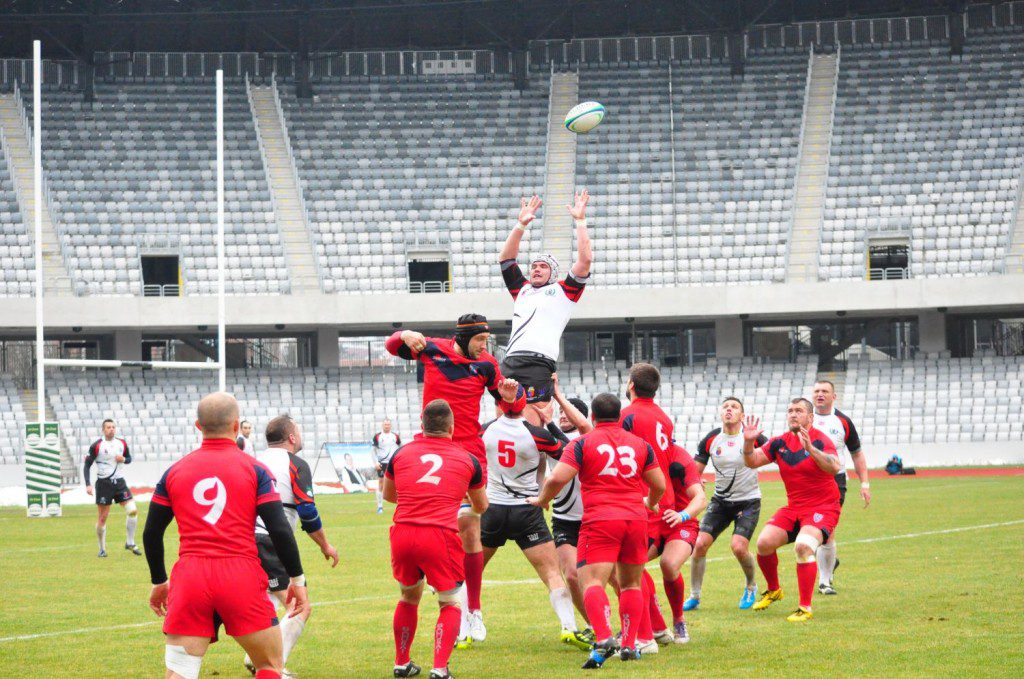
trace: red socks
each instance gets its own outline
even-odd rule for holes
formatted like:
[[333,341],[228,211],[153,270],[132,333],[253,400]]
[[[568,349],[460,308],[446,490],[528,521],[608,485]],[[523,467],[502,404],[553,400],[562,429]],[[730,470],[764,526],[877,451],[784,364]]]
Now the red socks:
[[464,557],[465,584],[467,593],[468,605],[470,611],[476,611],[481,610],[481,598],[482,578],[484,567],[484,560],[482,551],[474,553],[466,553]]
[[758,564],[766,580],[766,586],[769,591],[778,590],[780,586],[778,575],[778,558],[777,553],[773,553],[763,556],[758,553],[757,558]]
[[277,672],[272,669],[258,669],[255,674],[256,679],[281,679],[281,675]]
[[393,626],[395,645],[395,665],[406,665],[410,660],[410,651],[417,627],[418,607],[403,601],[399,601],[396,607],[393,619]]
[[[653,579],[645,569],[642,576],[640,592],[642,599],[642,608],[639,623],[636,629],[636,634],[637,638],[647,641],[653,639],[652,614],[651,616],[652,609],[657,607],[655,596]],[[621,606],[622,595],[620,592],[620,610]]]
[[683,606],[685,595],[685,584],[681,573],[676,579],[672,580],[664,579],[664,585],[666,593],[672,612],[674,624],[684,620]]
[[645,605],[645,600],[641,589],[622,589],[619,599],[619,606],[623,648],[635,648],[641,619],[647,617],[649,627],[649,614],[644,617],[643,612],[649,608]]
[[807,563],[796,563],[799,597],[799,606],[805,608],[809,609],[811,606],[815,582],[818,570],[816,561],[812,561]]
[[458,637],[461,621],[461,610],[456,604],[441,606],[435,628],[434,645],[434,657],[433,668],[438,669],[446,668]]
[[594,585],[584,591],[584,605],[597,641],[604,641],[612,636],[610,625],[610,603],[604,588]]

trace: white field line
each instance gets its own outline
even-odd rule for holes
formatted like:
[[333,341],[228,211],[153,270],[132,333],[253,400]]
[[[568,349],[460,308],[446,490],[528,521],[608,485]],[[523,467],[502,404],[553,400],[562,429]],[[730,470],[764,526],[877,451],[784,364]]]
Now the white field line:
[[[843,540],[842,545],[862,544],[914,538],[1004,527],[1024,524],[1024,519],[1003,522],[957,527],[939,530],[884,536],[854,540]],[[46,632],[41,633],[0,637],[0,643],[7,643],[70,635],[76,635],[97,632],[145,627],[160,624],[160,619],[147,622]],[[395,599],[395,595],[376,595],[335,600],[313,602],[312,606],[328,606],[375,601],[387,601]],[[521,580],[484,580],[484,584],[491,586],[513,586],[533,584],[539,584],[538,579],[525,579]],[[723,556],[708,559],[709,562],[731,560],[732,557]],[[657,567],[656,563],[647,568]]]

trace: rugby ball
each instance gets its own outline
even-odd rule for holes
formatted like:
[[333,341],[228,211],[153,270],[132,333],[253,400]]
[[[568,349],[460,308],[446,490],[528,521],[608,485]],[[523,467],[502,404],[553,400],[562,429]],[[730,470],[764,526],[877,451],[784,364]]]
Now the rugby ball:
[[572,108],[567,114],[564,122],[565,126],[569,131],[580,134],[589,132],[595,128],[602,122],[606,112],[604,106],[598,102],[588,101],[579,104]]

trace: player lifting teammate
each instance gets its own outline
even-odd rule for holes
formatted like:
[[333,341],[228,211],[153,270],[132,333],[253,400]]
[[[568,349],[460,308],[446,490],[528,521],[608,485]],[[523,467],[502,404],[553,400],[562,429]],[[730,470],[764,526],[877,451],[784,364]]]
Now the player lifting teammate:
[[[98,557],[107,557],[106,544],[106,525],[112,503],[116,502],[126,509],[126,536],[125,549],[136,555],[141,555],[135,539],[138,517],[138,511],[132,494],[121,472],[123,465],[131,464],[132,458],[127,442],[123,439],[116,437],[116,423],[111,419],[105,419],[102,424],[102,437],[91,444],[85,457],[83,467],[83,477],[87,494],[95,496],[98,513],[96,528],[96,533],[99,545]],[[91,483],[91,466],[96,465],[97,478],[95,488]]]
[[[844,504],[847,487],[846,452],[848,452],[860,483],[860,494],[866,509],[871,499],[869,478],[866,459],[862,451],[858,432],[851,419],[845,414],[834,407],[836,396],[834,384],[828,380],[819,380],[814,384],[813,397],[815,406],[814,427],[827,435],[833,443],[840,458],[840,471],[835,477],[840,493],[840,507]],[[832,580],[833,573],[838,564],[836,538],[834,531],[832,538],[818,548],[817,554],[819,573],[819,592],[826,595],[836,595]]]
[[551,254],[541,254],[531,259],[529,279],[524,275],[517,262],[521,240],[541,204],[540,197],[522,199],[518,222],[507,238],[499,256],[502,275],[506,286],[514,300],[513,321],[505,358],[502,365],[506,375],[524,386],[530,407],[527,411],[528,419],[535,425],[541,424],[540,409],[545,411],[544,421],[552,421],[551,402],[553,391],[551,376],[556,370],[561,337],[589,278],[593,256],[585,217],[589,193],[585,190],[575,195],[574,202],[568,209],[575,222],[577,259],[565,279],[559,281],[559,263]]
[[410,651],[415,634],[424,581],[437,591],[440,610],[435,629],[432,679],[451,677],[447,665],[459,632],[461,614],[458,605],[458,594],[464,580],[464,561],[461,541],[458,536],[457,513],[463,498],[467,496],[476,515],[486,512],[488,502],[484,486],[486,482],[480,462],[462,447],[451,442],[456,425],[452,410],[445,401],[438,399],[426,404],[421,416],[422,433],[396,452],[387,469],[384,481],[384,499],[397,505],[390,534],[392,571],[401,588],[401,597],[395,609],[393,624],[396,653],[394,677],[409,677],[419,675],[421,669],[411,661]]
[[[298,425],[288,414],[273,418],[267,425],[264,435],[269,448],[256,454],[256,459],[267,467],[275,480],[275,488],[281,499],[289,525],[292,531],[300,521],[302,529],[318,546],[325,559],[332,561],[332,567],[336,567],[339,561],[338,552],[329,542],[313,497],[312,473],[307,462],[297,455],[302,449],[302,434]],[[268,578],[270,595],[286,608],[286,594],[290,580],[263,521],[257,518],[255,537],[261,565]],[[283,662],[287,663],[291,651],[302,633],[311,613],[308,607],[303,613],[294,616],[286,610],[286,616],[279,622],[283,644]],[[252,673],[256,670],[247,656],[243,663]],[[286,677],[292,676],[286,668],[281,674]]]
[[378,479],[378,484],[376,492],[377,508],[377,514],[383,514],[383,508],[382,480],[388,463],[391,457],[401,444],[401,439],[397,432],[392,432],[392,423],[390,419],[386,418],[382,421],[381,430],[373,435],[372,442],[375,459],[375,466]]
[[539,479],[544,476],[547,456],[561,456],[562,444],[552,433],[527,421],[520,412],[510,412],[485,425],[482,437],[487,451],[488,469],[487,492],[490,507],[480,520],[485,567],[500,547],[510,540],[514,540],[548,589],[550,602],[561,625],[561,642],[589,651],[593,639],[578,630],[572,597],[561,575],[553,539],[540,508],[527,503],[526,499],[539,494]]
[[761,432],[759,419],[750,415],[745,418],[743,428],[745,464],[752,469],[776,462],[788,497],[787,504],[779,509],[762,529],[757,541],[758,563],[766,579],[766,590],[752,609],[761,611],[784,597],[778,578],[778,548],[794,541],[800,607],[786,619],[791,622],[804,622],[813,618],[811,606],[817,570],[815,555],[817,548],[831,537],[840,517],[839,491],[834,479],[840,465],[834,446],[826,435],[813,427],[813,405],[805,398],[794,398],[787,408],[788,431],[755,448]]
[[[196,425],[203,433],[203,445],[170,466],[159,481],[152,498],[143,537],[153,587],[150,596],[150,607],[157,615],[164,616],[166,676],[170,679],[198,679],[203,658],[221,623],[251,657],[258,679],[279,679],[283,669],[282,638],[277,626],[276,612],[266,594],[268,579],[261,567],[252,530],[258,516],[263,522],[290,579],[286,601],[294,605],[292,615],[301,616],[309,606],[298,549],[269,469],[237,448],[238,404],[231,394],[213,393],[199,402]],[[170,584],[165,570],[163,536],[171,521],[178,520],[179,558],[172,571]]]
[[605,393],[595,397],[590,406],[595,430],[575,440],[546,480],[539,496],[529,500],[532,505],[546,507],[564,485],[579,475],[584,510],[578,550],[580,577],[584,588],[586,609],[597,640],[583,669],[598,668],[619,649],[610,627],[608,598],[605,589],[615,568],[619,582],[619,608],[622,638],[620,657],[623,661],[640,659],[640,654],[636,648],[638,628],[646,604],[641,591],[641,578],[647,558],[647,512],[656,510],[667,485],[651,447],[640,438],[623,430],[619,424],[622,403],[614,395]]
[[[733,524],[731,548],[745,575],[746,583],[739,604],[739,609],[750,609],[756,598],[755,561],[749,550],[749,542],[758,524],[761,506],[761,492],[756,471],[747,467],[744,460],[742,426],[744,407],[739,398],[730,395],[722,403],[720,409],[721,426],[710,431],[699,443],[695,460],[698,471],[702,474],[709,462],[715,471],[716,481],[714,494],[701,522],[691,569],[691,597],[685,602],[684,610],[693,610],[699,606],[706,565],[706,555],[711,545],[729,525]],[[762,446],[768,439],[762,435],[754,442]]]
[[[443,398],[454,412],[455,426],[453,441],[476,456],[486,478],[486,454],[480,434],[480,401],[486,389],[502,407],[523,410],[526,398],[518,391],[518,384],[513,380],[504,380],[495,358],[486,351],[489,329],[486,318],[477,314],[464,314],[457,322],[454,338],[446,339],[426,337],[420,333],[408,330],[396,332],[387,339],[385,346],[390,353],[404,359],[418,361],[424,365],[423,404]],[[483,641],[487,634],[480,611],[480,594],[483,566],[482,545],[480,541],[480,516],[465,503],[459,513],[459,529],[465,555],[467,609],[473,640]]]

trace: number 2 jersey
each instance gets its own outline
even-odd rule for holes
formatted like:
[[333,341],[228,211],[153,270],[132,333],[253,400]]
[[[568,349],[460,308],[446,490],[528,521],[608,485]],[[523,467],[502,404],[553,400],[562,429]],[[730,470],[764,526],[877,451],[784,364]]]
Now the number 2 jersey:
[[597,423],[595,429],[577,439],[563,453],[561,461],[578,470],[583,506],[583,523],[606,520],[647,520],[647,511],[644,501],[648,490],[642,476],[647,470],[659,468],[653,449],[644,440],[624,430],[616,422]]
[[503,416],[486,424],[482,436],[486,450],[488,471],[487,492],[489,503],[503,505],[525,505],[527,497],[536,497],[539,493],[538,470],[544,462],[542,458],[547,455],[559,455],[563,445],[546,429],[532,424],[523,418],[514,418]]
[[394,482],[397,493],[397,507],[393,519],[395,524],[408,524],[435,527],[458,531],[458,511],[468,490],[482,488],[484,483],[482,467],[476,458],[450,439],[417,434],[412,441],[398,449],[392,457],[385,475]]
[[201,446],[170,466],[156,485],[152,498],[153,503],[170,507],[176,519],[180,538],[179,557],[193,556],[212,557],[246,557],[258,559],[254,533],[258,505],[280,500],[273,476],[267,467],[239,449],[233,439],[206,439]]

